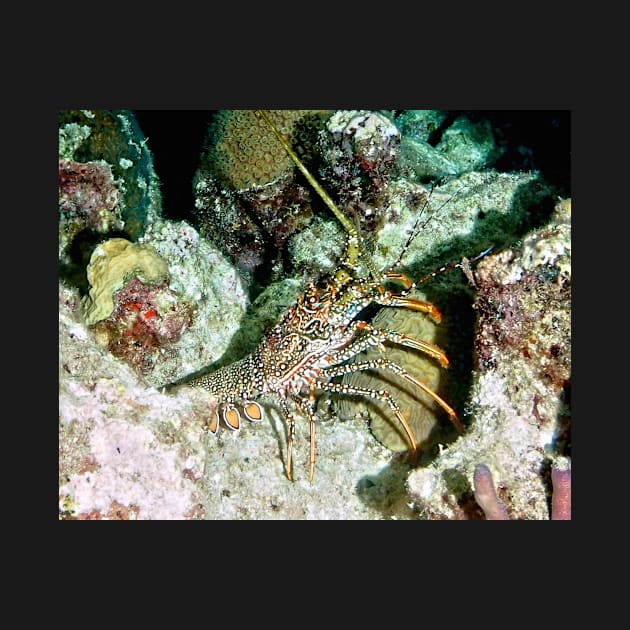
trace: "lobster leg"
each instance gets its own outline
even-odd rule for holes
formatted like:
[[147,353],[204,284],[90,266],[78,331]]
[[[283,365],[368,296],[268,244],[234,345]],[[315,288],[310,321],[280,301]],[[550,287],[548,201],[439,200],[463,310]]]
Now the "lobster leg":
[[445,368],[449,366],[449,361],[446,355],[439,347],[419,339],[402,334],[392,330],[376,328],[365,322],[360,320],[353,323],[357,331],[363,331],[364,335],[360,336],[348,346],[335,354],[335,364],[352,358],[360,352],[372,346],[377,346],[381,347],[385,341],[389,341],[393,343],[418,350],[428,355],[437,360]]
[[309,481],[312,481],[314,475],[315,457],[315,419],[313,411],[315,400],[315,393],[317,386],[313,381],[310,386],[310,394],[308,399],[306,399],[295,396],[295,400],[299,406],[303,414],[308,417],[310,428],[310,442],[309,465]]
[[[402,414],[397,404],[388,391],[349,386],[342,383],[322,382],[317,385],[318,389],[335,393],[343,394],[360,395],[381,401],[388,405],[402,426],[410,443],[412,456],[414,459],[417,453],[416,440],[412,430],[407,421]],[[348,366],[334,366],[340,369]]]
[[369,335],[374,335],[381,339],[388,340],[394,343],[418,350],[438,360],[441,366],[445,368],[449,366],[449,361],[445,353],[438,347],[425,341],[402,334],[392,330],[373,328]]
[[463,427],[454,410],[436,393],[425,384],[396,363],[384,357],[380,357],[372,360],[342,365],[337,365],[326,368],[326,375],[331,377],[354,373],[354,372],[381,368],[390,370],[413,384],[423,391],[435,401],[438,405],[444,409],[459,432],[463,434]]
[[[310,425],[310,444],[309,467],[309,481],[312,481],[314,475],[315,457],[315,418],[313,413],[314,395],[317,387],[313,382],[311,385],[311,394],[307,400],[294,394],[292,398],[304,415],[308,417]],[[285,398],[280,398],[280,403],[288,422],[286,475],[289,480],[293,480],[292,469],[293,471],[292,456],[293,444],[295,437],[295,418]]]
[[436,323],[440,323],[442,318],[440,311],[432,303],[415,298],[410,297],[406,294],[417,285],[409,279],[405,274],[390,271],[383,274],[387,279],[392,281],[399,282],[405,286],[405,292],[402,294],[393,294],[389,292],[382,292],[379,300],[378,296],[375,300],[378,303],[389,306],[409,308],[411,310],[427,313]]
[[403,307],[412,310],[426,313],[437,323],[441,323],[442,316],[439,310],[434,305],[429,302],[402,295],[392,295],[384,304],[388,306],[397,307]]
[[293,480],[292,473],[292,449],[295,436],[295,418],[285,398],[280,398],[280,403],[288,422],[287,431],[287,459],[285,472],[288,479],[292,481]]

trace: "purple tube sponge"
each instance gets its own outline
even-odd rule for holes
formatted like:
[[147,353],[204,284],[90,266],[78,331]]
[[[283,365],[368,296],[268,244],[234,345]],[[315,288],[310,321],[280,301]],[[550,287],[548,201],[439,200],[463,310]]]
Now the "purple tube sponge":
[[473,476],[474,492],[476,501],[482,509],[486,517],[486,520],[508,520],[507,512],[504,503],[498,498],[491,472],[485,464],[478,464],[475,468]]
[[551,520],[571,520],[571,472],[570,465],[565,468],[557,463],[554,463],[551,472],[551,476],[553,488],[551,511]]

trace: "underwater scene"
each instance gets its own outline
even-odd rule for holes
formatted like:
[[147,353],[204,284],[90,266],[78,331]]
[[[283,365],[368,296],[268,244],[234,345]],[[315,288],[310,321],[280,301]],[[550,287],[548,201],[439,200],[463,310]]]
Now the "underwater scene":
[[570,520],[571,509],[571,110],[214,110],[59,110],[59,520]]

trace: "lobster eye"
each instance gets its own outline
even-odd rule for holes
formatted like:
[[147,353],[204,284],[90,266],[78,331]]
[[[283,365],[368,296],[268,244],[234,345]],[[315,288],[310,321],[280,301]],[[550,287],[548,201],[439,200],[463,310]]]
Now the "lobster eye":
[[320,319],[316,318],[315,318],[311,320],[304,326],[304,332],[309,333],[313,333],[319,329],[321,324],[322,323]]

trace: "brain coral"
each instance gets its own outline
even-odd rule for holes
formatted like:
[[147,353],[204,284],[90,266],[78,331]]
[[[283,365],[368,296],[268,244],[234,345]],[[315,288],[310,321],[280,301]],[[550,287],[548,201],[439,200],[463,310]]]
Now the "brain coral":
[[[215,243],[247,277],[261,270],[263,276],[269,272],[276,274],[281,272],[287,259],[285,246],[288,238],[309,224],[313,216],[311,187],[301,179],[285,150],[266,123],[252,110],[225,110],[217,113],[209,127],[204,151],[194,179],[195,207],[193,211],[199,233]],[[318,138],[326,117],[325,112],[306,110],[273,110],[268,112],[271,120],[306,164],[318,155]]]
[[[216,114],[215,118],[210,126],[205,158],[213,173],[229,189],[241,190],[270,183],[287,172],[293,165],[288,155],[264,121],[252,110],[222,110]],[[308,152],[312,129],[322,121],[322,112],[307,110],[268,110],[269,117],[276,127],[290,143],[300,147],[299,154]]]

